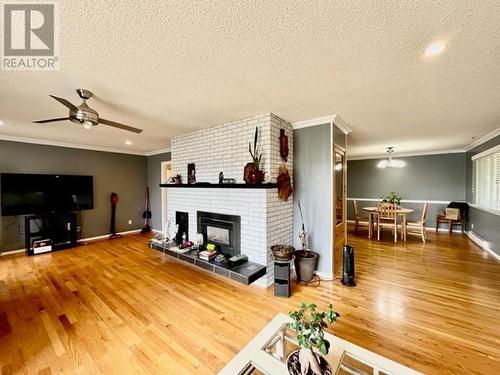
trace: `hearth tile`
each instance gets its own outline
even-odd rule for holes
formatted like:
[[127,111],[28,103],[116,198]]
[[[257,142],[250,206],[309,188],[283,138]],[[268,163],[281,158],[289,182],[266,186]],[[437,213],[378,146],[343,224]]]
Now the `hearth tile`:
[[221,276],[229,277],[229,275],[230,271],[226,269],[221,268],[217,266],[215,266],[214,270],[216,274],[223,275]]
[[197,259],[195,263],[198,267],[208,270],[212,272],[214,272],[214,265],[212,264],[199,259]]

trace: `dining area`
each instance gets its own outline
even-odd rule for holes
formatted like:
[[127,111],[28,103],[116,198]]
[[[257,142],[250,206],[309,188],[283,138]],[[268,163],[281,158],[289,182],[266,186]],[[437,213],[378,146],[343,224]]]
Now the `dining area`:
[[361,226],[367,227],[368,231],[368,238],[380,241],[384,241],[384,232],[390,233],[390,238],[395,244],[399,241],[406,242],[409,235],[417,235],[424,244],[427,240],[426,229],[425,229],[428,207],[428,202],[422,202],[418,208],[406,208],[401,205],[401,198],[394,193],[390,193],[378,202],[374,202],[367,206],[359,207],[357,200],[352,200],[352,208],[354,223],[354,232],[357,233]]

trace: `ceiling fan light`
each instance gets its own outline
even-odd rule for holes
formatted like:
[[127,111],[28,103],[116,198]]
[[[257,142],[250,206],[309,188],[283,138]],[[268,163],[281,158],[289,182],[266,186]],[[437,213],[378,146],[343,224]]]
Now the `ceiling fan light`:
[[93,127],[93,123],[90,121],[84,121],[83,123],[83,127],[88,130],[89,130]]
[[406,163],[404,161],[397,159],[392,159],[390,164],[391,164],[390,166],[394,168],[402,168],[406,166]]
[[388,167],[390,163],[389,162],[387,159],[383,159],[385,160],[381,160],[377,165],[378,168],[384,169]]

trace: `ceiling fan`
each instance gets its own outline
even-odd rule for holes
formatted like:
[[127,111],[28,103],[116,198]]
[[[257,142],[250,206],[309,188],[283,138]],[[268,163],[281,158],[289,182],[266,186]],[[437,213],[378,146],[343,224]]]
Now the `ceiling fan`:
[[52,95],[48,95],[69,109],[69,117],[48,119],[46,120],[33,121],[33,123],[40,123],[40,124],[60,121],[69,120],[77,124],[82,125],[86,129],[90,129],[94,126],[101,124],[137,133],[141,133],[143,130],[116,122],[104,119],[99,117],[98,113],[87,105],[86,100],[91,98],[93,94],[89,90],[83,89],[76,89],[77,93],[83,101],[79,106],[72,105],[68,100]]

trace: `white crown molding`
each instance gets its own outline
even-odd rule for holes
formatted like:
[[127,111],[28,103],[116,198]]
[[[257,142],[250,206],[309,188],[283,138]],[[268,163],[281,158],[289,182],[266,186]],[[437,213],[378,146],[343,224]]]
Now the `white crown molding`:
[[500,135],[500,127],[480,138],[471,143],[465,147],[465,151],[467,151],[471,150],[480,145]]
[[152,156],[164,153],[171,152],[171,148],[165,148],[163,149],[162,149],[146,152],[143,154],[146,156]]
[[327,116],[315,118],[307,120],[300,121],[292,123],[293,130],[300,129],[319,125],[330,124],[335,120],[336,116],[337,115],[329,115],[331,116]]
[[292,123],[292,126],[294,130],[315,126],[319,125],[330,124],[334,124],[346,135],[352,132],[352,129],[347,125],[345,121],[340,118],[340,116],[335,114],[336,115],[332,115],[305,120]]
[[[393,158],[403,157],[421,156],[432,155],[447,154],[458,153],[464,153],[467,151],[464,149],[450,149],[446,150],[436,150],[416,152],[394,153]],[[361,156],[348,157],[347,160],[363,160],[374,159],[387,158],[387,153],[369,155]]]
[[114,148],[94,146],[81,144],[77,144],[62,142],[30,138],[19,137],[15,136],[3,135],[0,134],[0,140],[33,144],[61,147],[80,149],[97,151],[128,154],[145,156],[144,152],[133,151],[131,150]]
[[341,119],[339,115],[334,115],[333,123],[346,135],[350,134],[352,131],[352,130],[343,119]]
[[0,134],[0,140],[7,141],[41,145],[70,148],[86,150],[116,153],[135,155],[144,156],[151,156],[171,151],[171,149],[167,148],[146,152],[135,151],[126,149],[113,148],[109,147],[103,147],[80,144],[76,144],[63,142],[46,140],[30,138],[20,137]]

